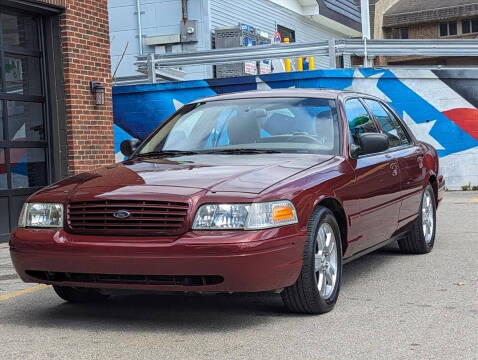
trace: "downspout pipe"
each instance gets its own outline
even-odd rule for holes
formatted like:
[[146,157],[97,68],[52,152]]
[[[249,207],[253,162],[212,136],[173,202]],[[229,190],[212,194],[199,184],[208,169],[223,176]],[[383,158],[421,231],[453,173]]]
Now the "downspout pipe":
[[370,21],[369,4],[369,0],[361,0],[360,4],[361,12],[362,33],[362,37],[364,42],[365,53],[364,60],[364,64],[363,62],[364,67],[368,67],[370,66],[370,62],[368,58],[367,49],[367,40],[370,40],[371,36]]
[[188,15],[187,4],[187,0],[182,0],[182,19],[185,25],[188,20]]
[[141,9],[141,5],[140,0],[136,0],[136,7],[138,30],[138,37],[139,51],[140,55],[143,55],[143,38],[142,25],[141,16],[142,14]]

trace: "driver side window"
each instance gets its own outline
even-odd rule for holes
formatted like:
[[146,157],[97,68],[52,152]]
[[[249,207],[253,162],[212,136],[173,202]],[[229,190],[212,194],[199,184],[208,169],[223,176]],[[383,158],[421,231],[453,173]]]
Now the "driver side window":
[[371,118],[368,112],[360,101],[356,98],[345,101],[345,110],[347,119],[352,142],[357,145],[360,145],[359,138],[360,134],[367,133],[380,133],[375,123]]
[[364,99],[364,100],[368,107],[375,117],[381,128],[384,134],[388,136],[389,141],[389,145],[391,148],[410,144],[409,140],[404,130],[400,125],[396,119],[384,108],[382,104],[374,100],[368,99]]

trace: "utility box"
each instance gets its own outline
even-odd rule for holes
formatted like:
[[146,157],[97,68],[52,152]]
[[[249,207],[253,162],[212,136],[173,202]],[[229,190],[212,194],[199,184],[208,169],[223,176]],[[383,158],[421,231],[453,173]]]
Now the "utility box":
[[[251,26],[244,24],[238,24],[237,26],[216,28],[214,34],[214,40],[215,48],[218,49],[254,46],[257,44],[257,37],[255,29]],[[257,61],[246,61],[246,62],[218,65],[215,66],[215,70],[216,78],[234,77],[248,75],[257,75]]]
[[189,20],[184,23],[185,22],[181,22],[181,35],[180,33],[181,41],[182,43],[193,42],[197,42],[198,40],[198,32],[197,34],[198,27],[197,20]]

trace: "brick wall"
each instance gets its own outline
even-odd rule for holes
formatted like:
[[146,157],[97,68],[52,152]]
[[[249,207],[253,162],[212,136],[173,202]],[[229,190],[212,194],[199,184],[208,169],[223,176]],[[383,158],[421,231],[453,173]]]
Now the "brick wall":
[[[430,23],[412,24],[406,26],[408,29],[408,34],[410,39],[434,39],[439,38],[439,23],[435,22]],[[385,38],[391,38],[392,27],[383,28]]]
[[[88,170],[114,162],[114,148],[111,85],[109,29],[107,6],[107,0],[67,0],[65,11],[61,17],[61,35],[64,70],[68,159],[68,172],[72,174]],[[96,106],[94,97],[90,90],[90,81],[101,82],[106,88],[106,98],[105,105]]]
[[[375,66],[396,65],[449,65],[447,66],[464,65],[468,66],[471,65],[476,66],[478,62],[474,57],[436,57],[414,56],[394,56],[392,57],[377,57],[374,62]],[[408,30],[409,39],[436,39],[440,38],[439,33],[439,22],[427,22],[429,23],[411,24],[407,26]],[[458,24],[458,30],[459,34],[454,36],[448,36],[447,39],[468,39],[477,38],[477,34],[460,34],[461,27],[460,20],[457,20]],[[392,27],[386,27],[382,29],[386,38],[391,38]]]

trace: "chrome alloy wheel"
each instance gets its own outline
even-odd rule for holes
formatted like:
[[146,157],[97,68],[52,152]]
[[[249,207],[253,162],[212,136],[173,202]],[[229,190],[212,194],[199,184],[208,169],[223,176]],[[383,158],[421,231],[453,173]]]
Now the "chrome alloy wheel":
[[424,238],[426,243],[430,244],[433,236],[434,228],[434,217],[433,202],[432,204],[433,198],[428,189],[426,189],[423,196],[422,203],[422,229]]
[[327,223],[322,223],[318,231],[316,238],[315,267],[318,288],[320,296],[325,300],[331,297],[336,285],[338,261],[336,239],[332,227]]

